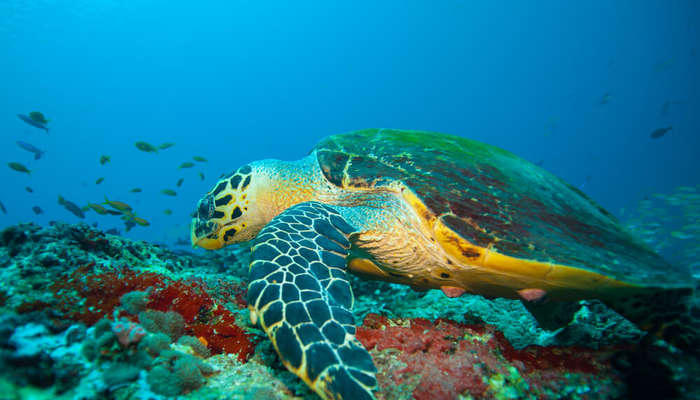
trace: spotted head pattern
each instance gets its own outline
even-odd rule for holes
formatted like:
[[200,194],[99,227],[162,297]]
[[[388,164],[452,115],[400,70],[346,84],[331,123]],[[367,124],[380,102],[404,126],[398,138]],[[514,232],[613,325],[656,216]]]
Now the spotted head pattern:
[[208,249],[217,249],[234,242],[241,241],[238,237],[249,226],[245,216],[251,204],[251,195],[250,190],[253,173],[251,165],[244,165],[234,172],[221,177],[212,190],[199,201],[196,212],[194,213],[191,228],[191,236],[193,245],[198,245]]

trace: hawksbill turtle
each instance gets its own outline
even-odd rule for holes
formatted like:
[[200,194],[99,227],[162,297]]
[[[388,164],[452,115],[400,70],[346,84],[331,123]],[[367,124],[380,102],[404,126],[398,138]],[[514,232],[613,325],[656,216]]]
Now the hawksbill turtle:
[[688,272],[665,261],[620,226],[613,216],[577,189],[543,169],[504,150],[459,136],[419,131],[371,129],[326,137],[305,157],[297,161],[263,160],[251,163],[222,178],[199,202],[191,224],[191,243],[209,250],[254,239],[249,274],[248,299],[252,324],[261,323],[285,366],[325,399],[373,399],[376,370],[370,355],[355,337],[352,291],[347,278],[347,273],[409,285],[417,289],[440,289],[452,298],[467,292],[492,297],[520,298],[536,316],[546,324],[549,304],[562,304],[580,299],[600,299],[635,323],[684,348],[698,349],[698,323],[690,317],[689,297],[694,289]]

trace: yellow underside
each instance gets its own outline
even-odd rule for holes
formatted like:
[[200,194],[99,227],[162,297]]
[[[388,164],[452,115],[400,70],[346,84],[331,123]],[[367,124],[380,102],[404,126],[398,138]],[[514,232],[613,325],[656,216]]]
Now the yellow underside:
[[[635,285],[616,280],[598,273],[579,268],[558,264],[517,258],[501,254],[494,250],[471,244],[445,225],[442,219],[434,215],[412,191],[404,190],[402,194],[421,219],[426,232],[434,234],[434,239],[443,247],[447,258],[437,266],[421,275],[404,279],[393,274],[390,276],[370,259],[352,259],[349,266],[352,271],[382,279],[408,284],[421,288],[439,288],[443,286],[463,288],[469,292],[488,296],[512,298],[519,298],[517,291],[524,289],[541,289],[547,292],[548,298],[561,299],[573,299],[591,297],[605,297],[613,293],[620,293],[622,288],[635,289]],[[474,229],[481,229],[474,223]]]
[[438,219],[435,228],[436,237],[448,255],[467,268],[458,268],[454,273],[456,280],[463,284],[458,286],[479,294],[495,296],[516,298],[518,290],[535,288],[545,290],[550,298],[571,299],[582,297],[602,295],[621,288],[633,288],[633,285],[584,269],[558,264],[517,258],[501,254],[493,250],[469,244]]

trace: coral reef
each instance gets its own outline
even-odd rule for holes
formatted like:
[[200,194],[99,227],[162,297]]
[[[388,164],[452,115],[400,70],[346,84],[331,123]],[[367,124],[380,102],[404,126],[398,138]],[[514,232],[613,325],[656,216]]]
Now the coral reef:
[[166,350],[160,353],[148,375],[147,381],[154,392],[167,396],[176,396],[181,394],[190,392],[199,388],[205,383],[205,375],[210,375],[214,372],[213,368],[194,356],[176,351]]
[[378,380],[385,398],[406,398],[408,392],[414,399],[455,398],[461,395],[476,398],[570,398],[575,394],[580,398],[614,398],[624,393],[624,385],[615,375],[609,361],[611,350],[600,351],[578,348],[553,348],[534,346],[519,350],[514,349],[499,331],[488,325],[468,325],[440,319],[433,322],[421,318],[409,319],[393,319],[370,313],[356,334],[366,348],[371,349],[374,360],[381,365]]
[[[143,398],[271,399],[316,398],[304,384],[282,366],[269,340],[250,322],[245,297],[249,251],[247,247],[230,247],[219,252],[177,253],[161,246],[129,240],[85,226],[56,223],[46,227],[29,224],[11,226],[0,232],[0,281],[13,283],[0,286],[0,392],[11,398],[97,399],[102,398],[138,399]],[[640,331],[597,301],[584,301],[570,323],[555,331],[543,330],[519,302],[470,295],[451,300],[438,291],[417,292],[407,287],[380,282],[365,281],[352,277],[358,338],[371,352],[378,369],[378,399],[539,398],[593,399],[656,393],[658,398],[693,398],[699,385],[699,364],[660,342],[639,341]]]
[[[80,325],[72,325],[67,329],[56,332],[62,328],[52,325],[45,325],[14,315],[4,315],[0,320],[0,326],[2,331],[2,343],[0,343],[0,369],[7,378],[21,385],[29,385],[41,388],[47,388],[52,387],[57,394],[64,394],[77,385],[86,367],[80,359],[81,342],[85,335],[85,328]],[[11,327],[12,333],[7,335]]]
[[621,342],[633,342],[641,338],[641,332],[631,323],[598,301],[581,301],[579,310],[568,324],[555,331],[548,331],[539,327],[535,319],[519,301],[499,298],[490,300],[478,295],[465,294],[458,299],[449,298],[437,290],[418,292],[406,286],[377,281],[367,281],[351,276],[352,285],[356,298],[355,311],[356,321],[360,324],[368,313],[379,313],[395,318],[425,318],[429,319],[444,318],[463,323],[486,323],[496,326],[516,349],[532,345],[582,345],[595,348]]

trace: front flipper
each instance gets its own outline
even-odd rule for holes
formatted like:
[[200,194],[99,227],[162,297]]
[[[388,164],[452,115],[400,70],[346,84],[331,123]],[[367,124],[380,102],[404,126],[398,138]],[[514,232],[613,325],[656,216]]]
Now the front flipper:
[[291,207],[270,221],[259,233],[252,248],[252,259],[249,272],[248,301],[253,322],[259,320],[264,330],[270,338],[284,365],[303,380],[324,399],[374,399],[372,391],[376,385],[376,369],[369,354],[355,337],[354,321],[351,311],[354,299],[346,274],[346,259],[350,245],[347,236],[354,230],[333,208],[317,202],[307,202]]

